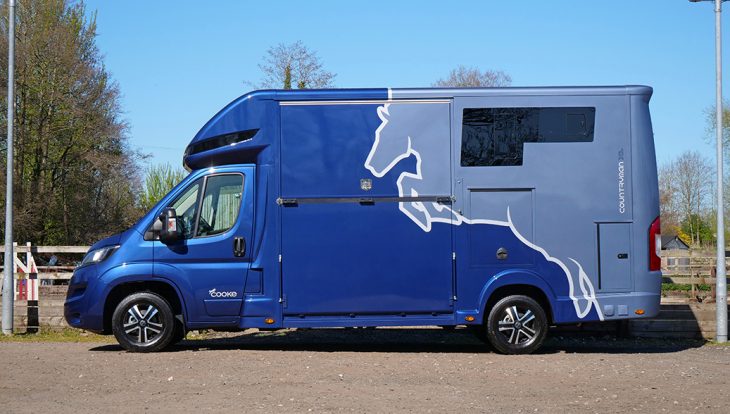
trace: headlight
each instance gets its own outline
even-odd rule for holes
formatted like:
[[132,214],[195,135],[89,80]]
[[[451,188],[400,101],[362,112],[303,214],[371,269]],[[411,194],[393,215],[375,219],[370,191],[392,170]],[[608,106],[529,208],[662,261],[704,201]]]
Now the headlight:
[[84,266],[101,262],[110,256],[121,246],[116,245],[114,246],[109,246],[90,251],[85,255],[80,266]]

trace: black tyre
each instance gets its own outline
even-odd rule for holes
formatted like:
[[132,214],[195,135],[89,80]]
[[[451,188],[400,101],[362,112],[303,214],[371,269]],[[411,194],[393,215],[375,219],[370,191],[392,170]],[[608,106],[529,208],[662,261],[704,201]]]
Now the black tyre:
[[163,297],[150,292],[141,292],[129,295],[120,302],[116,308],[112,317],[112,329],[115,336],[122,347],[131,352],[153,352],[161,350],[170,344],[174,337],[175,331],[175,321],[171,307]]
[[539,303],[529,297],[521,295],[513,295],[504,298],[497,302],[490,311],[485,326],[486,338],[495,350],[504,354],[528,354],[533,352],[541,346],[547,334],[548,324],[545,312]]

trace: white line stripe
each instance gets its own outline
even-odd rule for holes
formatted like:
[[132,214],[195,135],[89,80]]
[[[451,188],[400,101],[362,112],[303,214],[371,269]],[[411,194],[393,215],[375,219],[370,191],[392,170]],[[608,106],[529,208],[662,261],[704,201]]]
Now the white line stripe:
[[415,99],[405,100],[395,100],[390,99],[386,100],[353,100],[331,101],[281,101],[280,106],[314,106],[337,105],[348,105],[371,104],[383,104],[400,103],[423,104],[432,104],[436,103],[445,104],[449,104],[451,100],[419,100]]

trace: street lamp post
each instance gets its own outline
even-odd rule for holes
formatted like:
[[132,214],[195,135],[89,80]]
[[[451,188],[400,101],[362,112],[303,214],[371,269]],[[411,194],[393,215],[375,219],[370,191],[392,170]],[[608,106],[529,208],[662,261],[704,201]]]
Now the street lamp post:
[[727,342],[728,336],[727,301],[727,291],[725,261],[724,220],[723,201],[723,167],[722,94],[722,72],[721,21],[722,3],[728,0],[691,0],[689,2],[714,1],[715,7],[716,81],[716,117],[717,185],[717,238],[716,293],[716,340],[720,343]]
[[2,303],[2,334],[9,335],[13,333],[14,304],[14,264],[12,232],[13,216],[12,211],[13,201],[13,135],[14,113],[15,106],[14,101],[14,55],[15,33],[15,0],[9,0],[8,5],[8,88],[7,115],[7,156],[6,197],[5,208],[6,212],[5,231],[4,272]]

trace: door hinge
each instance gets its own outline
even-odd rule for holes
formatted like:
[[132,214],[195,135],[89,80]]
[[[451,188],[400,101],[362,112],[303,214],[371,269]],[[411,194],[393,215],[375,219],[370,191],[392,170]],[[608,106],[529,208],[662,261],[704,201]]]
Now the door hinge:
[[452,252],[452,260],[455,261],[456,259],[456,252]]
[[280,253],[278,256],[278,262],[281,263],[282,263],[282,256]]

